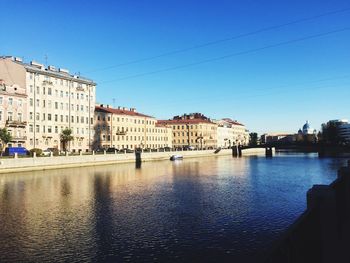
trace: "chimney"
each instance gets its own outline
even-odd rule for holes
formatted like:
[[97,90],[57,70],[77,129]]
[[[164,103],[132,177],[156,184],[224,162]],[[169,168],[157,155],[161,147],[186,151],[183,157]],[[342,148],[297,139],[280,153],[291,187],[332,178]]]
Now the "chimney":
[[124,110],[126,110],[126,107],[121,108]]
[[118,110],[122,109],[120,108],[122,107],[118,106]]
[[109,108],[109,105],[107,103],[107,108]]
[[135,112],[136,112],[136,109],[134,108],[130,108],[130,111]]

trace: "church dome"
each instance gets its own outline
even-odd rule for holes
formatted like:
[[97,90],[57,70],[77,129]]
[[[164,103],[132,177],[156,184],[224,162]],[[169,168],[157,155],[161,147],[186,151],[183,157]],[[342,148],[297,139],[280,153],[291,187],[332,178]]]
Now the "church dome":
[[303,134],[313,134],[314,129],[311,127],[308,121],[306,121],[306,122],[303,126],[302,130]]

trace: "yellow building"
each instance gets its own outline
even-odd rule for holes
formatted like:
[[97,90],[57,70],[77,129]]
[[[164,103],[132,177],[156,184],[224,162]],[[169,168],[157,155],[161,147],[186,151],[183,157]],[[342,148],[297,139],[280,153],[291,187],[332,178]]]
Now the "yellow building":
[[198,149],[209,149],[217,147],[217,125],[210,120],[210,119],[199,113],[195,113],[191,114],[187,114],[180,116],[176,116],[170,120],[162,120],[158,122],[163,124],[172,129],[173,135],[173,146],[176,148],[192,147]]
[[129,109],[124,107],[112,108],[108,105],[104,106],[103,104],[95,107],[95,126],[94,149],[114,147],[118,149],[134,149],[138,148],[147,149],[157,149],[167,147],[172,147],[172,133],[171,129],[166,127],[162,124],[158,124],[155,118],[144,114],[138,113],[134,107]]

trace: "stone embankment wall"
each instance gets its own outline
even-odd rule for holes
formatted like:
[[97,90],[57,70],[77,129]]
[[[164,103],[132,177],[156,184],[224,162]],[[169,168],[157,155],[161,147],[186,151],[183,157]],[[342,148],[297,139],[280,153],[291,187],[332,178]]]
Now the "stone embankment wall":
[[[84,155],[62,156],[39,157],[17,158],[6,158],[0,159],[0,173],[8,173],[15,172],[39,170],[54,169],[75,167],[88,166],[122,163],[129,163],[136,162],[135,153],[109,153],[107,154],[96,154]],[[141,161],[148,161],[169,160],[171,156],[177,154],[182,155],[184,159],[189,158],[214,156],[231,155],[233,151],[230,149],[224,149],[215,154],[213,150],[184,151],[168,152],[143,152],[141,155]]]
[[307,209],[289,228],[279,240],[277,240],[272,249],[267,254],[267,258],[266,263],[279,263],[283,262],[298,263],[317,263],[335,263],[350,262],[350,161],[347,166],[343,167],[339,170],[337,179],[329,185],[314,185],[307,193]]

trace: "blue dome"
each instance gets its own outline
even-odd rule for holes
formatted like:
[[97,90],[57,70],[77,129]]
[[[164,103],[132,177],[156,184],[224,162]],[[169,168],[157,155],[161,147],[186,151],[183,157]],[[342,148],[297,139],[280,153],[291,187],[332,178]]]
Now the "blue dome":
[[310,124],[309,126],[308,120],[303,126],[303,130],[305,130],[310,129]]

